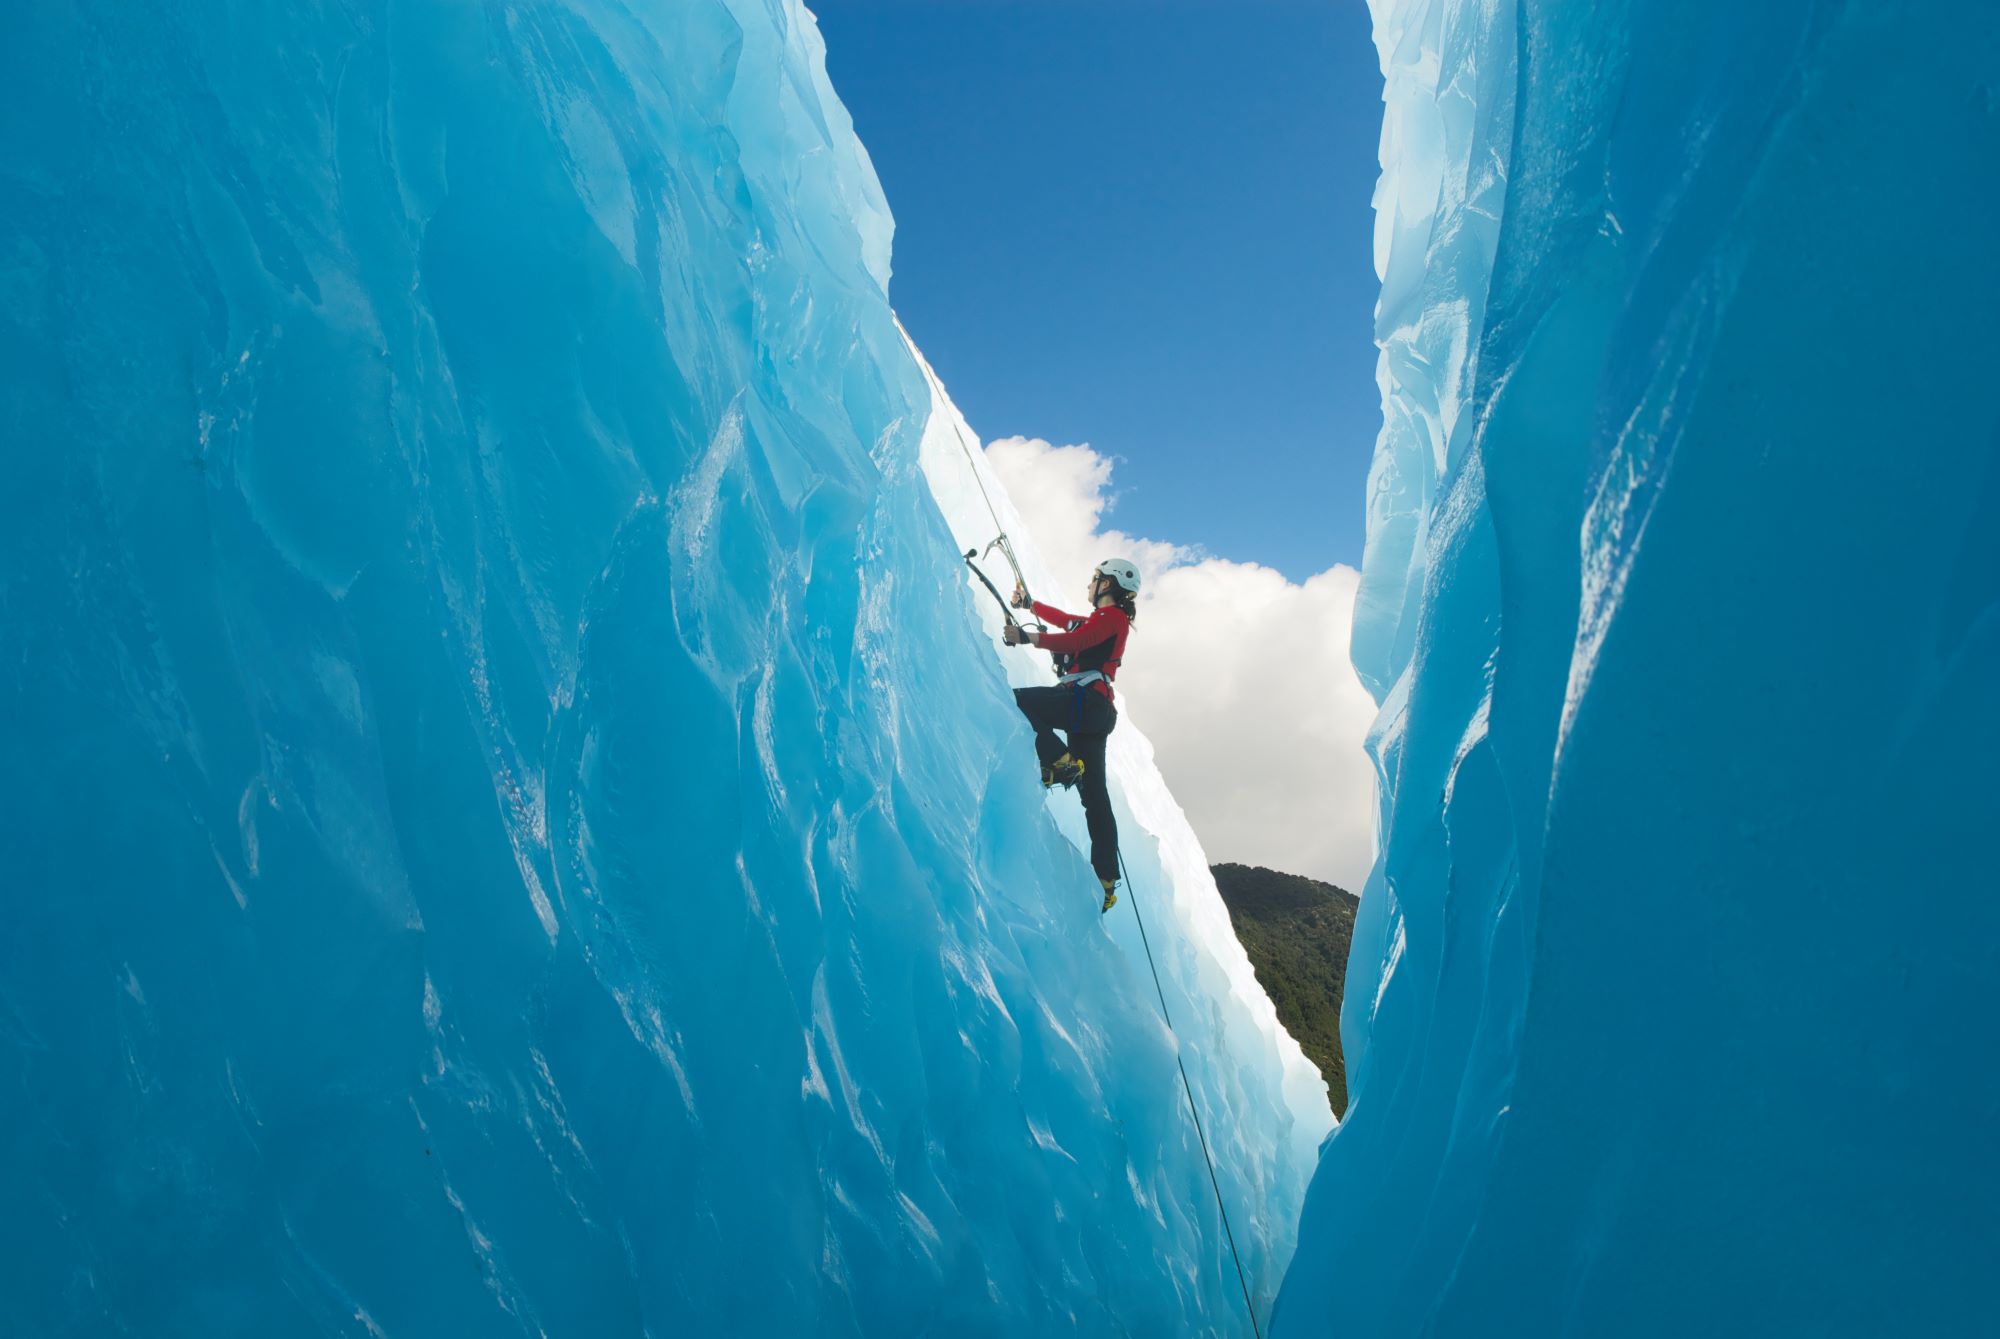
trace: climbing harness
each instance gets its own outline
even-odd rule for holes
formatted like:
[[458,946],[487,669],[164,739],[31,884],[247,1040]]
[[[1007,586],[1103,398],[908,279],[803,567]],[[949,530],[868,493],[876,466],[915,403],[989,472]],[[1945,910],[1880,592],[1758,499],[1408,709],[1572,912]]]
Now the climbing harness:
[[[1255,1339],[1261,1339],[1261,1331],[1211,1151],[1195,1100],[1143,919],[1121,850],[1118,854],[1119,871],[1128,891],[1166,1026],[1175,1037],[1176,1060],[1189,1112],[1197,1135]],[[993,503],[983,484],[977,463],[961,429],[954,423],[954,431],[998,533],[983,551],[967,550],[963,561],[1000,604],[1009,625],[1019,626],[1007,601],[979,565],[996,546],[1001,549],[1023,590],[1027,584]],[[1101,670],[1094,669],[1060,675],[1057,684],[1075,684],[1079,721],[1083,686],[1106,679]],[[918,355],[918,363],[933,391],[935,404],[948,402],[929,367]],[[1106,911],[1115,899],[1115,893],[1108,889]]]

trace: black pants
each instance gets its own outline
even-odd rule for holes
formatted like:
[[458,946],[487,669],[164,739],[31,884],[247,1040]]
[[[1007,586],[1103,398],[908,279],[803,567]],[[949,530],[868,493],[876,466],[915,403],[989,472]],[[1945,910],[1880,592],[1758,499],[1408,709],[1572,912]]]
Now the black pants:
[[[1089,686],[1072,684],[1015,689],[1016,702],[1035,730],[1036,755],[1045,768],[1067,751],[1086,767],[1079,786],[1091,844],[1090,862],[1101,881],[1112,882],[1118,878],[1118,837],[1108,791],[1105,758],[1108,736],[1117,724],[1117,710],[1103,695]],[[1056,734],[1057,730],[1069,736],[1067,746]]]

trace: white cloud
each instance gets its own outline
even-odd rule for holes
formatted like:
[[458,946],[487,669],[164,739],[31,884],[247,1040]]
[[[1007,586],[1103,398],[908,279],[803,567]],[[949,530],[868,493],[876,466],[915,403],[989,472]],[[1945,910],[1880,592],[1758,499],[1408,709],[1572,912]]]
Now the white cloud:
[[1340,564],[1297,584],[1270,568],[1207,555],[1198,549],[1100,529],[1114,502],[1111,461],[1086,445],[1056,446],[1042,440],[1013,437],[990,442],[985,454],[1021,512],[1041,553],[1061,574],[1074,574],[1076,588],[1036,594],[1063,607],[1077,606],[1090,569],[1107,556],[1125,556],[1139,565],[1145,578],[1139,616],[1117,687],[1155,747],[1159,766],[1211,860],[1243,862],[1319,877],[1357,893],[1372,860],[1373,772],[1361,745],[1376,708],[1347,661],[1358,572]]

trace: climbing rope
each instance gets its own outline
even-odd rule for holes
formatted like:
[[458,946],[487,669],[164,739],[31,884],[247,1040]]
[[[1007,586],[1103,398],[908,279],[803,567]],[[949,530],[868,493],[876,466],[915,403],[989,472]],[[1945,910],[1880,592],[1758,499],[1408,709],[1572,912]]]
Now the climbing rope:
[[[1121,850],[1118,855],[1119,868],[1138,927],[1166,1026],[1175,1038],[1175,1057],[1187,1105],[1197,1135],[1255,1339],[1261,1339],[1261,1331],[1210,1148],[1193,1094],[1191,1085],[1138,902]],[[1026,582],[980,474],[978,464],[959,424],[954,420],[952,428],[999,535],[986,549],[1000,547],[1024,590]],[[932,389],[935,404],[949,403],[942,388],[920,354],[916,359]],[[965,554],[967,564],[999,599],[999,592],[973,562],[973,553]]]
[[[1205,1132],[1191,1090],[1191,1086],[1176,1035],[1176,1060],[1188,1106],[1202,1150],[1221,1219],[1230,1248],[1246,1309],[1256,1339],[1261,1339],[1261,1333],[1248,1285]],[[1121,851],[1118,855],[1120,873],[1124,878],[1160,1003],[1163,1017],[1171,1034],[1174,1028],[1133,885]]]
[[[986,489],[971,446],[959,421],[954,417],[952,424],[954,435],[967,461],[976,485],[995,524],[996,538],[987,545],[981,556],[997,547],[1001,549],[1020,585],[1025,589],[1027,584],[1009,539],[1003,528],[990,495]],[[941,385],[921,355],[914,355],[933,393],[933,404],[950,403]]]

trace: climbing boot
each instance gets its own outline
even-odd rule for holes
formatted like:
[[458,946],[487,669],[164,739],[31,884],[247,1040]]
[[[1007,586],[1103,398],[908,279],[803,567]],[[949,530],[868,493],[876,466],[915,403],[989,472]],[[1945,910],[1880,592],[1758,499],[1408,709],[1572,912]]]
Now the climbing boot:
[[1118,900],[1115,880],[1100,880],[1103,889],[1104,895],[1101,911],[1106,914],[1114,907]]
[[1085,764],[1068,753],[1064,753],[1056,760],[1043,768],[1043,783],[1045,787],[1060,786],[1067,788],[1074,787],[1084,776]]

